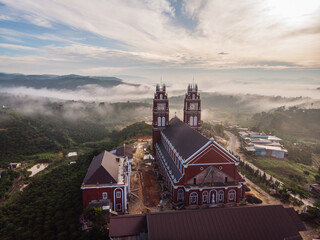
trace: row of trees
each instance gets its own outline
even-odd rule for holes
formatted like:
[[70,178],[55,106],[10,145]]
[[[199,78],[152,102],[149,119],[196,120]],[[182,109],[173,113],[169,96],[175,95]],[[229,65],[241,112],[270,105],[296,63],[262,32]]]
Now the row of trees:
[[281,186],[279,181],[273,179],[272,176],[268,179],[264,171],[263,175],[259,170],[255,170],[248,164],[241,161],[240,164],[239,170],[244,174],[252,181],[260,186],[267,191],[270,188],[274,189],[276,192],[273,196],[280,198],[282,202],[288,202],[291,200],[294,204],[298,205],[302,205],[303,204],[300,200],[292,198],[290,196],[289,192],[292,192],[294,194],[298,194],[301,199],[307,197],[308,195],[305,190],[300,188],[299,186],[291,184],[290,186]]

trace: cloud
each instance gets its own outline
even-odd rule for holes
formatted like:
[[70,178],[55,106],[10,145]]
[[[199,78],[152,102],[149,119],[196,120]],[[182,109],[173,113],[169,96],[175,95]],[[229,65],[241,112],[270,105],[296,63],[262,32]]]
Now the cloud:
[[12,21],[15,19],[10,16],[4,15],[0,15],[0,22],[2,20],[3,22],[3,20],[8,21]]
[[45,18],[44,17],[40,17],[34,14],[35,15],[26,15],[22,16],[23,18],[33,24],[38,26],[47,28],[51,28],[53,27],[50,21],[49,21]]
[[124,84],[121,84],[114,87],[109,88],[105,88],[97,85],[87,85],[76,88],[78,89],[70,90],[64,89],[60,90],[43,88],[39,89],[24,87],[5,87],[0,89],[0,92],[7,93],[20,96],[24,96],[45,97],[58,99],[69,100],[73,100],[77,101],[80,100],[84,101],[111,102],[127,101],[128,100],[148,98],[153,95],[153,90],[150,85],[145,84],[136,86]]
[[17,50],[29,50],[33,51],[37,49],[35,48],[34,48],[26,46],[20,45],[10,44],[0,43],[0,47],[5,48]]
[[[267,0],[219,1],[182,1],[180,5],[165,0],[143,1],[145,0],[119,1],[112,0],[108,1],[63,0],[49,1],[45,4],[40,0],[1,0],[10,14],[17,21],[26,22],[42,27],[33,32],[4,28],[0,28],[0,35],[23,40],[26,44],[38,39],[43,41],[37,53],[28,55],[21,51],[21,55],[2,56],[10,60],[12,65],[0,64],[0,70],[5,72],[42,73],[74,73],[136,75],[151,79],[144,73],[156,70],[166,72],[191,69],[195,72],[223,69],[244,69],[251,68],[274,69],[320,69],[320,52],[318,26],[320,4],[307,1],[299,0],[282,5],[282,1]],[[21,57],[29,59],[41,67],[21,64]],[[178,20],[187,24],[175,24]],[[66,34],[66,31],[79,34]],[[188,24],[193,26],[191,31]]]

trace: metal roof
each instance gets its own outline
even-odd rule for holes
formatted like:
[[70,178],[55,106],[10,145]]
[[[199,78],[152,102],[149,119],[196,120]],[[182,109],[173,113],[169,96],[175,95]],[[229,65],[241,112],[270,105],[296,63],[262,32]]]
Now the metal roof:
[[191,128],[185,123],[181,121],[178,117],[173,117],[170,121],[169,125],[163,131],[163,133],[171,143],[180,155],[182,158],[186,159],[189,157],[206,144],[210,140],[197,131]]
[[113,217],[110,218],[109,232],[109,236],[113,238],[118,237],[132,236],[136,236],[141,234],[147,232],[147,225],[145,213],[140,215],[125,215],[121,216]]
[[281,205],[266,205],[264,206],[206,209],[157,213],[153,213],[147,214],[148,235],[150,239],[173,239],[177,240],[181,239],[208,239],[223,240],[228,239],[265,240],[302,239],[298,231],[304,231],[305,227],[296,215],[293,208],[286,209]]
[[127,156],[128,158],[132,158],[133,156],[133,147],[130,145],[124,144],[120,146],[115,149],[115,153],[114,154],[121,157],[125,157]]
[[119,163],[117,160],[117,156],[107,151],[103,151],[103,152],[93,158],[83,182],[83,183],[87,185],[96,184],[104,184],[117,183],[118,181]]

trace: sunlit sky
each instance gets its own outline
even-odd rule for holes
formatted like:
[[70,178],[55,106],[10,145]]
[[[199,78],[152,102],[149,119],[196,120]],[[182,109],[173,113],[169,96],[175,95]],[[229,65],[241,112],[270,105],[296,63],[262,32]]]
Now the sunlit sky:
[[275,82],[309,84],[320,85],[320,0],[218,0],[206,1],[194,0],[186,1],[170,0],[155,0],[151,1],[135,0],[122,1],[114,0],[0,0],[0,72],[32,74],[72,74],[107,76],[117,76],[127,80],[140,81],[151,83],[158,82],[162,76],[164,82],[191,82],[193,78],[204,86],[209,81]]

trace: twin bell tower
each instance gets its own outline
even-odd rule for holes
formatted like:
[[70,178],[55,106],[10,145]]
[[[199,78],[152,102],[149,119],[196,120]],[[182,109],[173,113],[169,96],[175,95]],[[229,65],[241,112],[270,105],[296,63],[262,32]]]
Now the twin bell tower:
[[[156,86],[156,91],[154,95],[153,104],[153,120],[152,124],[153,132],[153,145],[160,140],[161,130],[164,130],[169,124],[169,105],[168,96],[166,92],[166,85],[163,83],[161,87],[158,83]],[[187,93],[185,94],[184,105],[184,114],[183,119],[184,123],[188,124],[190,128],[191,128],[199,132],[201,131],[201,102],[200,95],[198,92],[198,88],[197,84],[189,84],[187,89]]]

